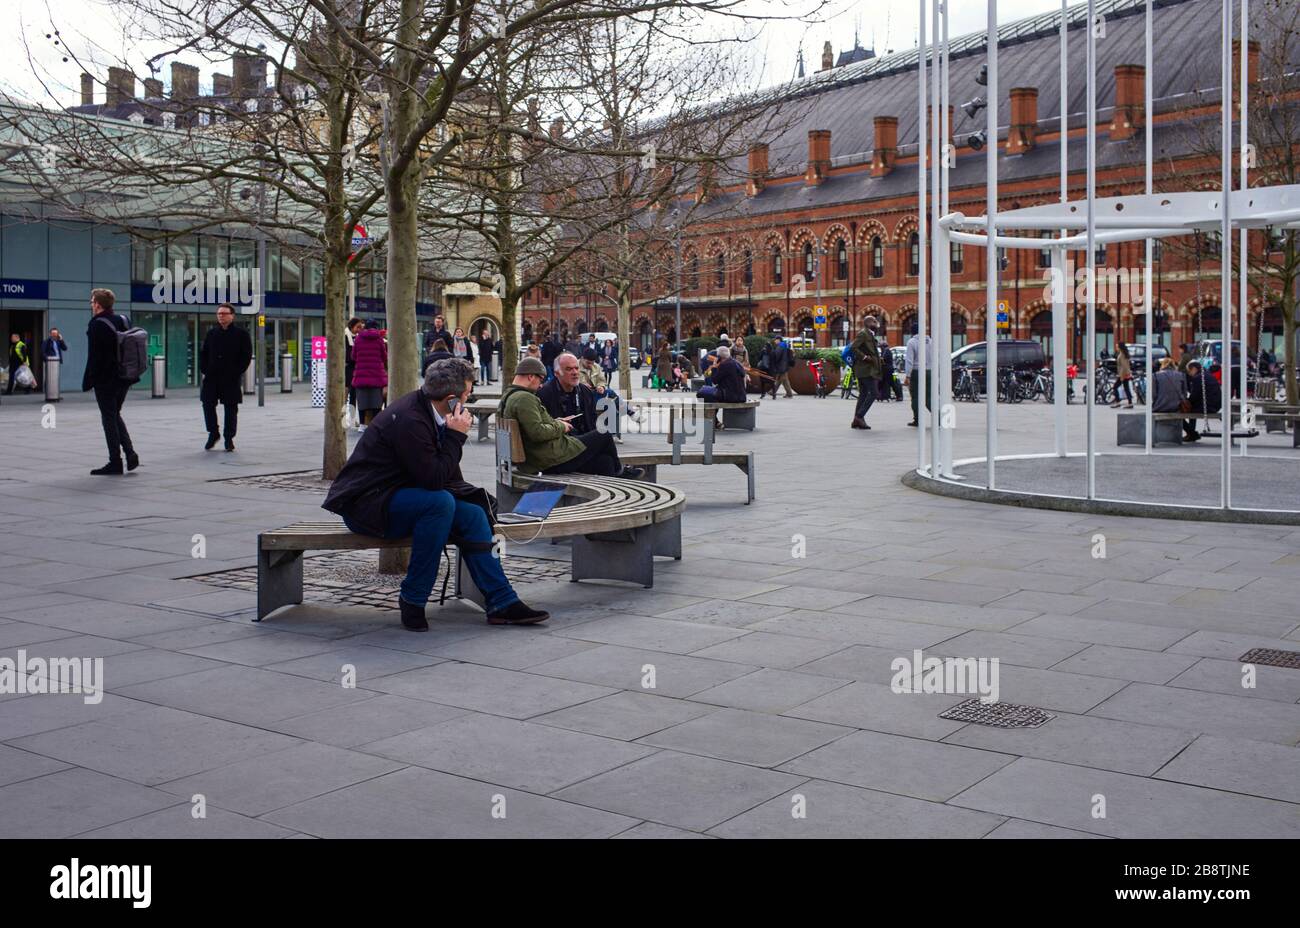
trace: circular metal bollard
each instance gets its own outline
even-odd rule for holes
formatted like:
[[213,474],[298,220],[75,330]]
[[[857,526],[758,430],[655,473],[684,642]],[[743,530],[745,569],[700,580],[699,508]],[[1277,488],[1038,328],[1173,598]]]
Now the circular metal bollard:
[[56,358],[50,358],[44,360],[44,376],[43,380],[45,399],[50,402],[57,402],[61,400],[61,389],[59,380],[61,367],[61,360]]
[[152,369],[151,384],[151,399],[165,398],[166,392],[166,360],[165,355],[154,355],[151,361]]
[[280,393],[291,393],[293,389],[294,355],[286,353],[281,356],[280,373]]

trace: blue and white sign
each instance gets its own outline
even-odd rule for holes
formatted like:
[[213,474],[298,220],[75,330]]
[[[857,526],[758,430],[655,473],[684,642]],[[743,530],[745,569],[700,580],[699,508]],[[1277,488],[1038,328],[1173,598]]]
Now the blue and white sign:
[[47,300],[49,292],[49,281],[24,279],[0,278],[0,297],[11,299]]

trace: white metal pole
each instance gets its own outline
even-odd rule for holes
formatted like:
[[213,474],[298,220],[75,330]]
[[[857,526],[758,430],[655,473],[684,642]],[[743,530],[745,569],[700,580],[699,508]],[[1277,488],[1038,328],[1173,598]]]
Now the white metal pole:
[[[941,89],[941,101],[939,116],[942,123],[941,138],[942,147],[945,152],[952,139],[952,130],[950,114],[950,92],[949,69],[950,64],[949,17],[947,2],[941,2],[940,6],[942,13],[942,33],[940,59]],[[951,168],[946,157],[942,161],[940,169],[942,173],[942,195],[940,203],[939,215],[947,215],[949,211],[950,177]]]
[[[1144,405],[1145,429],[1145,453],[1149,455],[1152,451],[1153,433],[1154,373],[1152,353],[1154,300],[1152,292],[1153,272],[1153,240],[1148,237],[1145,241],[1144,279],[1145,313],[1145,354],[1144,371],[1146,394],[1146,401]],[[1149,195],[1153,193],[1153,144],[1154,122],[1153,91],[1153,0],[1147,0],[1145,15],[1144,127],[1145,145],[1145,192]]]
[[[1066,368],[1071,348],[1067,315],[1071,304],[1069,297],[1073,295],[1073,279],[1066,280],[1067,252],[1063,249],[1052,249],[1053,270],[1061,287],[1060,299],[1053,298],[1053,363],[1056,453],[1063,458],[1067,453],[1067,415],[1068,385],[1066,381]],[[1068,0],[1062,0],[1060,30],[1060,130],[1059,149],[1060,161],[1060,197],[1062,204],[1068,201],[1068,9]],[[1062,229],[1060,235],[1065,236],[1068,230]]]
[[[936,314],[935,318],[941,327],[939,362],[937,366],[935,404],[941,412],[938,432],[940,475],[954,477],[952,469],[952,446],[955,423],[950,417],[947,428],[943,422],[942,409],[951,408],[951,311],[950,248],[944,231],[943,247],[937,249],[936,260],[944,270],[935,302]],[[950,128],[946,109],[949,96],[949,76],[947,68],[949,8],[945,1],[938,4],[941,19],[937,26],[943,36],[941,48],[941,92],[938,118],[942,134],[939,151],[944,152],[950,140]],[[950,177],[945,158],[941,158],[939,175],[942,190],[935,206],[945,209],[949,196]]]
[[940,110],[942,75],[940,64],[940,1],[932,0],[932,34],[935,39],[934,70],[931,91],[930,117],[933,136],[931,143],[931,177],[933,185],[931,204],[933,214],[931,234],[937,237],[931,254],[933,295],[931,323],[935,355],[931,446],[931,477],[937,477],[941,471],[943,386],[942,321],[948,305],[939,297],[942,278],[941,255],[937,242],[942,194],[941,156],[942,152],[942,123],[939,116]]
[[995,489],[995,461],[997,452],[998,318],[999,249],[996,244],[996,219],[998,204],[998,114],[999,103],[997,27],[997,0],[987,0],[987,37],[988,97],[986,128],[986,206],[988,241],[986,249],[986,444],[987,488]]
[[926,167],[927,137],[927,81],[926,0],[919,0],[918,93],[918,239],[919,255],[917,285],[917,325],[918,353],[917,386],[918,396],[916,403],[918,424],[918,471],[924,470],[927,464],[926,435],[931,418],[926,400],[928,386],[925,360],[927,356],[926,342],[928,338],[926,305],[927,301],[927,186],[928,180]]
[[1231,250],[1232,246],[1230,196],[1232,185],[1231,42],[1233,28],[1232,19],[1232,0],[1222,0],[1221,33],[1221,184],[1224,191],[1219,250],[1221,295],[1222,380],[1224,395],[1221,412],[1221,462],[1221,508],[1231,508],[1231,435],[1232,431],[1231,410],[1232,359],[1231,342],[1232,329],[1231,320],[1232,283],[1231,276]]
[[[1239,68],[1240,136],[1241,143],[1240,188],[1243,192],[1249,188],[1248,162],[1246,155],[1246,146],[1249,142],[1248,83],[1248,45],[1249,33],[1248,24],[1249,0],[1241,0]],[[1240,255],[1238,263],[1238,282],[1239,330],[1243,347],[1240,375],[1240,393],[1242,404],[1242,417],[1244,422],[1248,390],[1248,362],[1249,342],[1248,305],[1249,256],[1248,251],[1248,230],[1243,228],[1239,231],[1240,243]],[[1241,441],[1241,456],[1246,457],[1248,441],[1245,437]]]
[[1099,398],[1094,396],[1097,380],[1095,330],[1096,289],[1095,246],[1096,146],[1096,0],[1088,0],[1088,21],[1086,27],[1086,69],[1087,73],[1086,112],[1087,165],[1086,170],[1086,246],[1087,290],[1086,313],[1086,375],[1089,385],[1086,395],[1086,495],[1089,500],[1096,498],[1095,430],[1094,408]]

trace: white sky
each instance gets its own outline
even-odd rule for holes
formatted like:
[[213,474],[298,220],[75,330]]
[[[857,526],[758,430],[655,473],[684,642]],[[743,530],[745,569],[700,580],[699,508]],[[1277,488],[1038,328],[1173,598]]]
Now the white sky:
[[[78,103],[79,76],[84,66],[102,80],[108,67],[127,54],[139,73],[144,57],[127,36],[117,18],[112,0],[5,0],[8,26],[0,35],[0,90],[37,104],[50,105],[52,92],[63,106]],[[817,17],[763,23],[747,51],[759,83],[764,86],[789,80],[793,76],[798,49],[803,48],[806,74],[819,69],[823,42],[831,40],[835,55],[852,47],[855,29],[864,48],[874,46],[878,55],[915,47],[918,10],[918,0],[831,0]],[[986,28],[987,0],[952,0],[950,35],[954,37]],[[999,18],[1002,22],[1060,9],[1060,0],[999,0]],[[813,8],[817,0],[751,0],[746,8],[760,14],[790,16]],[[60,59],[67,53],[49,37],[56,28],[72,53],[67,64]],[[201,61],[191,61],[201,68],[201,83],[208,83],[214,66]],[[168,78],[165,64],[158,76]]]

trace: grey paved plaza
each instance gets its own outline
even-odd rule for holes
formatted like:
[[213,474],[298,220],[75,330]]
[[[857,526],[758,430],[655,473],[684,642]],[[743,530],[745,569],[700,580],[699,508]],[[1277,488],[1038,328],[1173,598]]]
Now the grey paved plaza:
[[[898,478],[916,459],[906,404],[877,405],[869,433],[849,430],[850,404],[838,398],[763,401],[756,432],[721,432],[719,446],[757,451],[759,500],[745,507],[743,478],[733,467],[661,469],[661,478],[687,494],[682,561],[659,560],[654,590],[540,576],[519,586],[525,600],[554,612],[548,626],[494,628],[469,604],[431,605],[429,634],[402,631],[394,611],[309,601],[255,625],[253,592],[186,578],[252,566],[257,532],[325,514],[312,490],[228,482],[228,478],[308,470],[319,464],[321,415],[303,390],[244,407],[237,453],[207,452],[195,394],[154,401],[134,393],[123,411],[145,464],[126,478],[88,477],[105,458],[95,405],[78,396],[59,404],[53,429],[36,399],[4,399],[0,421],[6,465],[0,477],[0,656],[103,657],[106,695],[95,705],[78,695],[0,694],[0,834],[6,837],[110,836],[251,837],[1300,837],[1300,670],[1258,665],[1247,688],[1240,656],[1252,647],[1299,651],[1300,529],[1092,516],[948,500],[902,487]],[[998,658],[1001,701],[1039,707],[1053,717],[1037,728],[1003,729],[940,717],[964,695],[893,692],[891,662],[919,650],[937,657]],[[1004,452],[1049,451],[1051,410],[1032,403],[1003,411]],[[965,407],[957,456],[982,453],[982,407]],[[466,476],[491,484],[493,444],[468,442]],[[510,558],[563,558],[561,545],[508,550]],[[663,435],[630,435],[624,449],[664,447]],[[1100,409],[1099,435],[1114,436],[1113,412]],[[1078,445],[1083,409],[1071,408],[1072,448]]]

